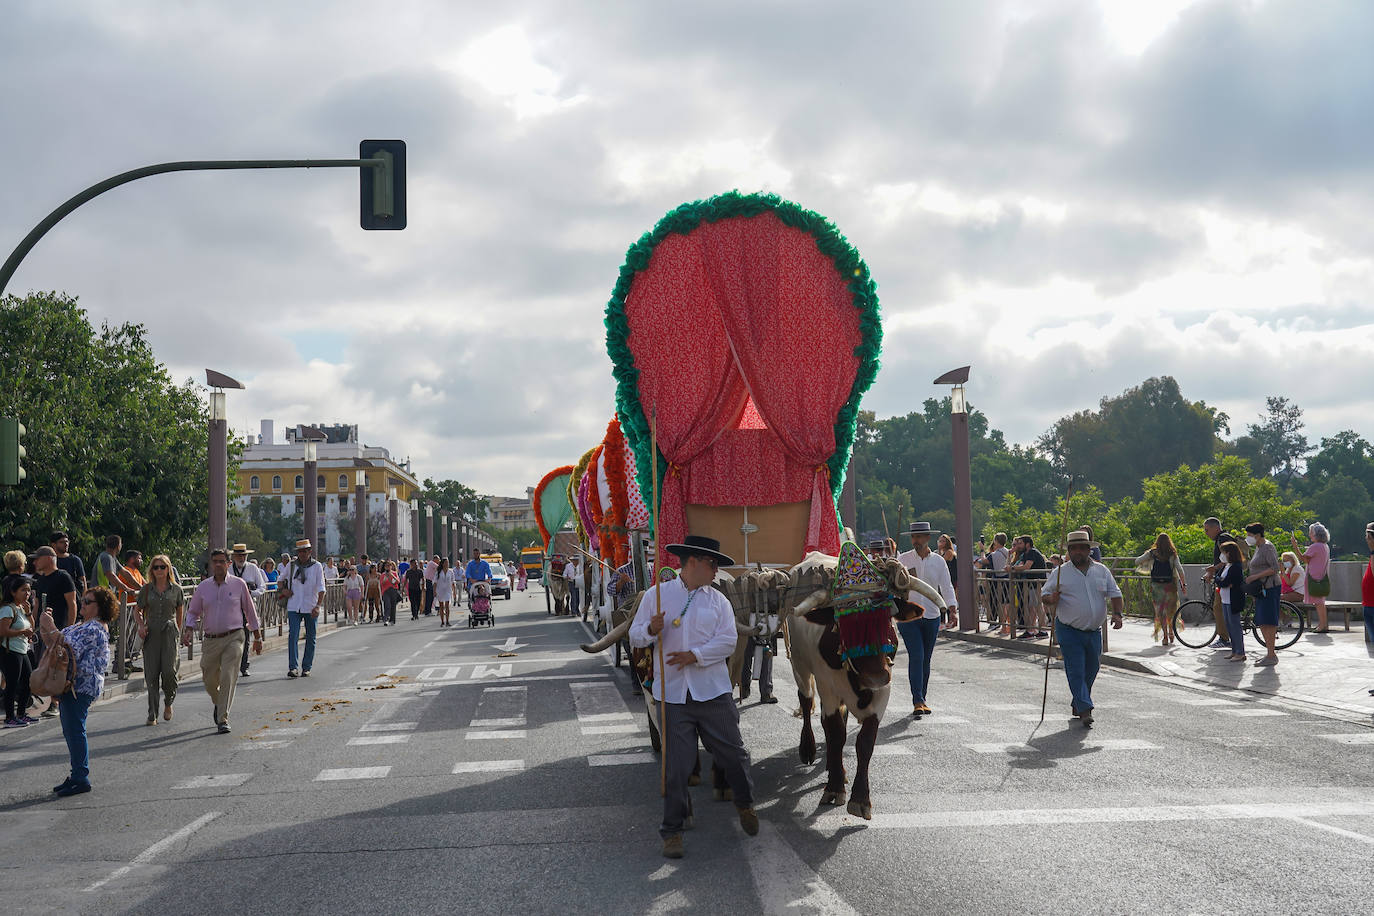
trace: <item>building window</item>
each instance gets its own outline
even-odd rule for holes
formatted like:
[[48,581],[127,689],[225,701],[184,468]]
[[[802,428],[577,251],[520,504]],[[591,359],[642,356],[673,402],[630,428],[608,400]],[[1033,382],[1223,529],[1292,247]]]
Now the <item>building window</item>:
[[322,490],[327,489],[325,476],[322,473],[317,476],[317,489]]
[[295,475],[295,490],[299,492],[303,490],[303,475]]
[[340,493],[344,493],[348,492],[347,476],[341,473],[338,477],[338,489]]
[[326,497],[321,495],[317,497],[317,517],[323,517],[326,513]]
[[273,492],[280,492],[282,488],[282,479],[280,475],[274,475],[272,479],[272,488]]
[[348,503],[349,497],[345,494],[339,496],[339,513],[342,515],[348,513]]
[[260,478],[256,475],[251,475],[249,483],[250,492],[257,493],[260,489]]

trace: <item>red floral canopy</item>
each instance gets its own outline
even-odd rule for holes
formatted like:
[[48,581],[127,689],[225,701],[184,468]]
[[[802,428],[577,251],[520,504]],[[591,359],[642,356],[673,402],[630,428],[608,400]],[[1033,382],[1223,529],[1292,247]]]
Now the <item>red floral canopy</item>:
[[763,506],[802,501],[812,504],[805,547],[839,553],[839,532],[835,505],[849,457],[859,399],[875,376],[881,337],[873,285],[864,263],[833,226],[821,217],[772,196],[729,194],[676,209],[631,249],[607,311],[608,345],[619,384],[617,406],[626,439],[636,454],[641,491],[649,495],[650,424],[656,422],[662,485],[659,539],[668,544],[686,535],[686,505]]

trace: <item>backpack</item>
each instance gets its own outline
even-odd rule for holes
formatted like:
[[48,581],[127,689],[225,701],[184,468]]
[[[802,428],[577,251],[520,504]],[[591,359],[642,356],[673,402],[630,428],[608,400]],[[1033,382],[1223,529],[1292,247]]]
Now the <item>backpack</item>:
[[33,696],[46,697],[55,697],[65,694],[73,689],[75,674],[75,663],[71,648],[64,638],[59,637],[55,642],[47,647],[37,666],[31,673],[29,688]]
[[1164,584],[1168,584],[1174,581],[1172,566],[1168,558],[1161,559],[1158,553],[1152,552],[1151,581],[1155,583]]

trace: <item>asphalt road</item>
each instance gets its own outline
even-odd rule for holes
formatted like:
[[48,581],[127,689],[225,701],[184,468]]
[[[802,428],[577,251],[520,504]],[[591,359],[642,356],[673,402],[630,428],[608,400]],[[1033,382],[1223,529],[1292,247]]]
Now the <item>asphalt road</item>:
[[57,800],[48,790],[66,776],[66,750],[55,722],[0,735],[0,897],[30,913],[622,913],[686,911],[755,913],[1369,913],[1369,861],[1374,848],[1374,731],[1358,720],[1324,717],[1300,706],[1105,670],[1097,687],[1098,725],[1089,732],[1067,721],[1068,693],[1059,670],[1051,673],[1050,716],[1038,726],[1042,672],[1036,660],[953,641],[937,649],[928,719],[911,721],[901,671],[873,764],[874,820],[818,809],[824,768],[798,764],[794,693],[786,660],[778,662],[780,704],[741,706],[764,828],[756,839],[743,835],[730,805],[712,802],[708,783],[694,790],[698,826],[686,835],[687,857],[673,863],[660,857],[658,769],[648,744],[642,701],[631,695],[627,673],[575,648],[587,635],[578,621],[548,618],[538,589],[497,605],[495,629],[439,628],[433,618],[346,630],[322,639],[313,677],[288,681],[282,652],[259,659],[234,704],[231,736],[216,735],[200,683],[187,684],[173,722],[146,728],[141,695],[98,705],[90,713],[93,793]]

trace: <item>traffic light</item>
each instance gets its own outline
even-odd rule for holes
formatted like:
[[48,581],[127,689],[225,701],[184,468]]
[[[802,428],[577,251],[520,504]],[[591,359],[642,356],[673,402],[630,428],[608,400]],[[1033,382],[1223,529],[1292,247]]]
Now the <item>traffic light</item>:
[[22,482],[27,477],[21,461],[26,457],[26,451],[22,443],[22,438],[26,432],[26,427],[15,418],[0,418],[0,485],[14,486]]
[[360,167],[360,225],[363,230],[403,230],[406,226],[406,143],[401,140],[365,140],[360,143],[360,159],[379,159],[385,164],[379,167]]

